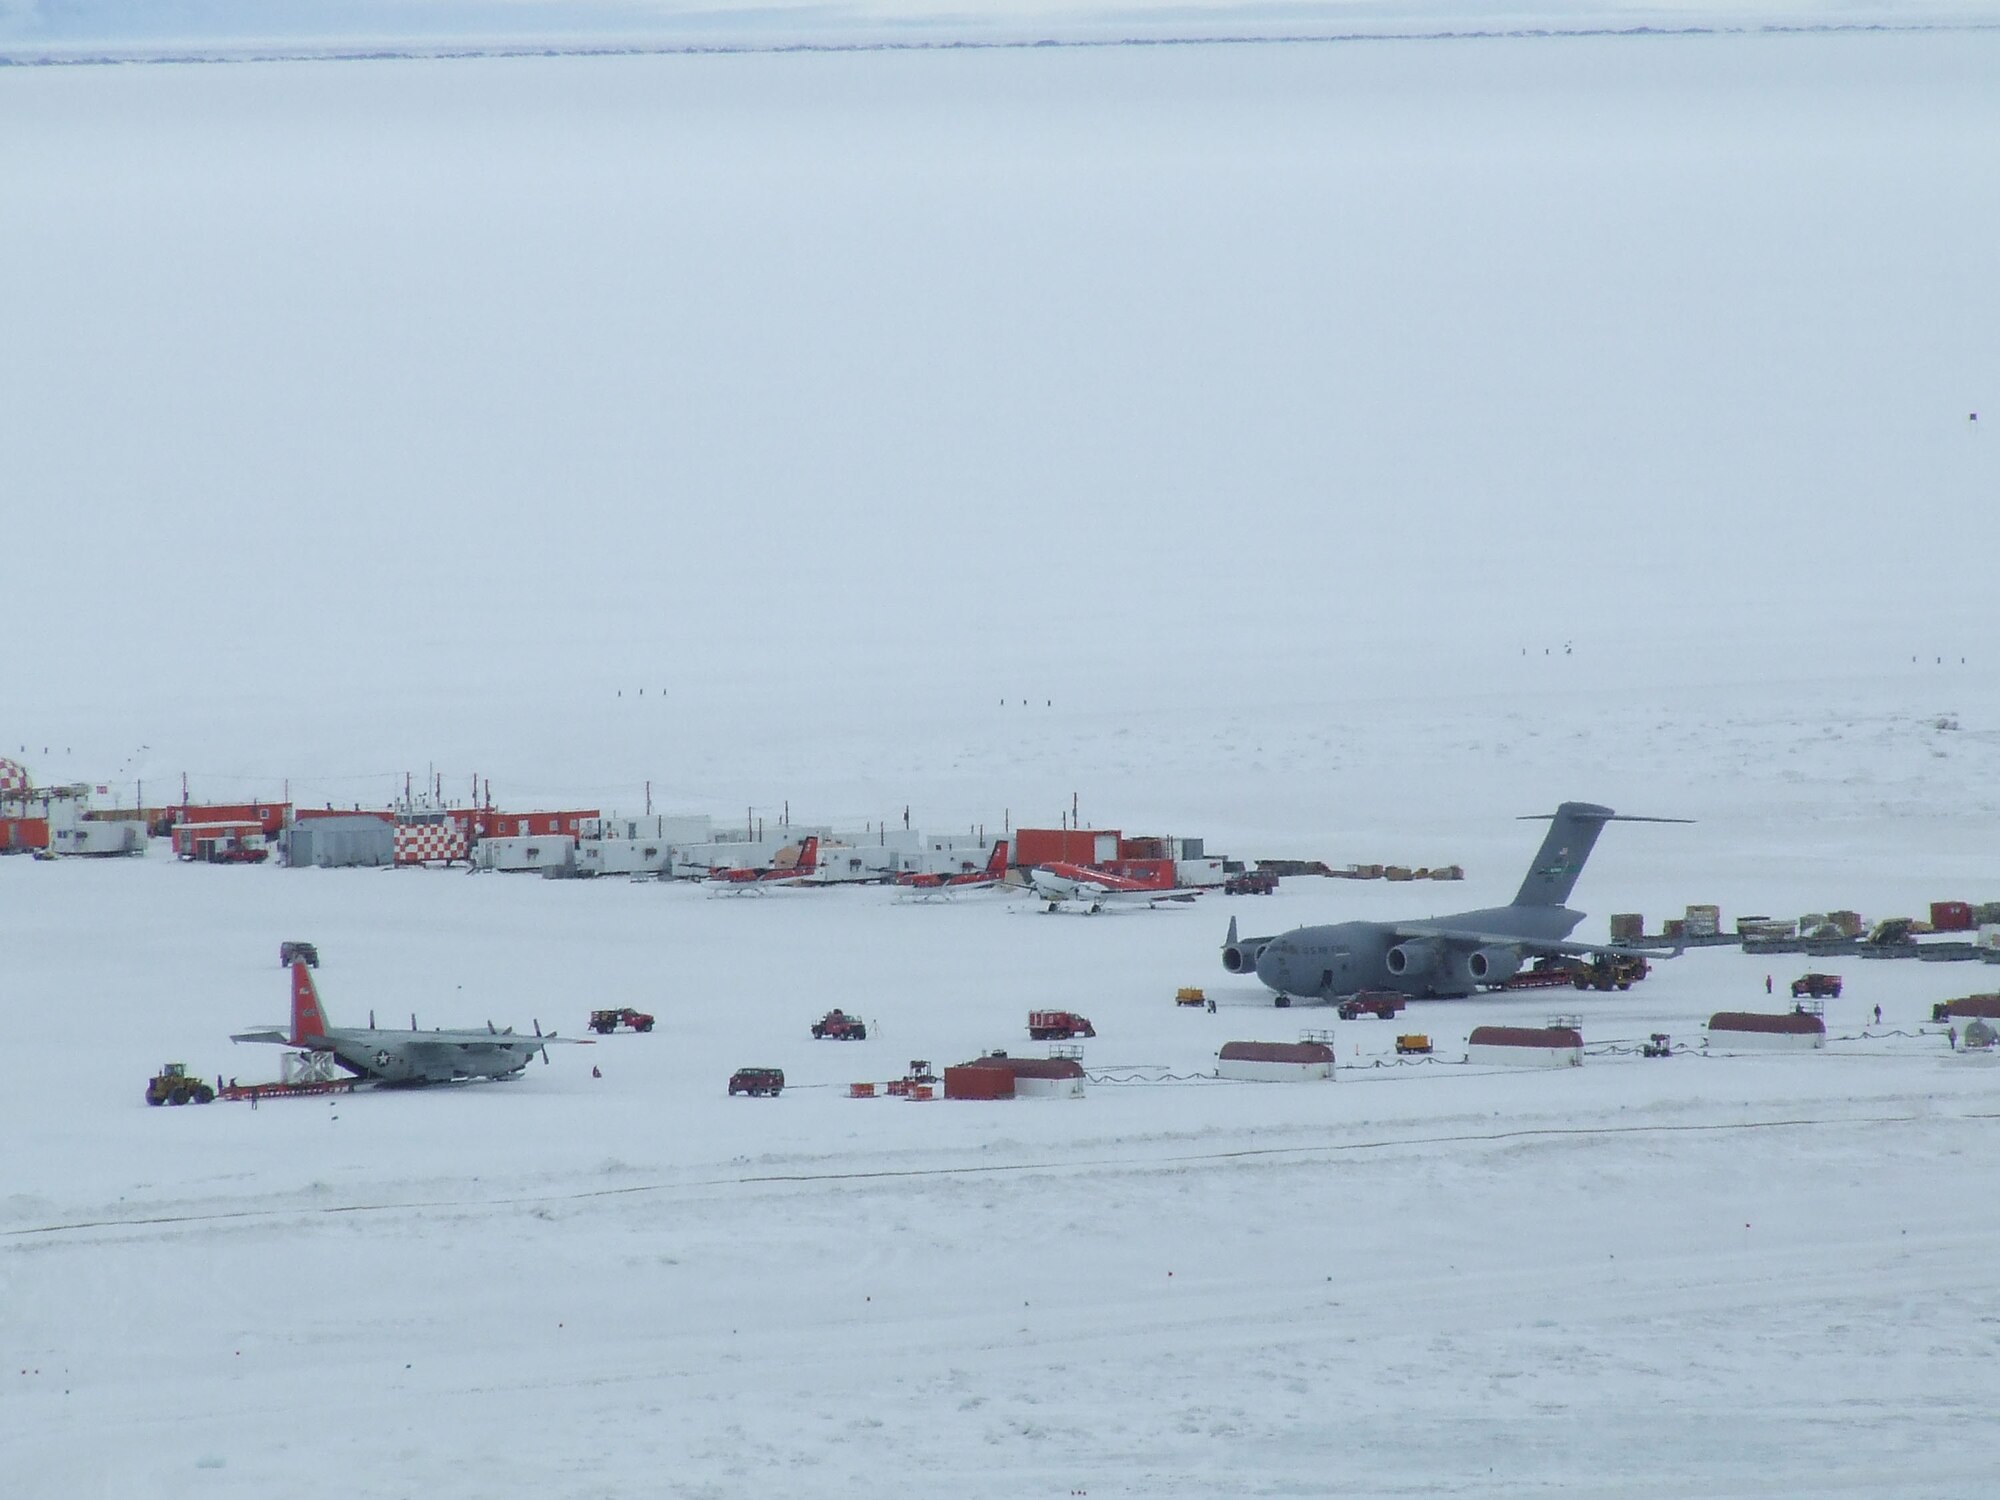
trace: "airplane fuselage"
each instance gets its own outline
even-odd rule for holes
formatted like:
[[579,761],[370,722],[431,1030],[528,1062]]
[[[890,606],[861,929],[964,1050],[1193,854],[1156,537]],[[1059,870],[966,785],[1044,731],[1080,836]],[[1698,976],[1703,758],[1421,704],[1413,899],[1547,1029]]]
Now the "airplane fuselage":
[[[1475,993],[1481,984],[1505,978],[1519,967],[1523,955],[1514,945],[1562,942],[1583,917],[1563,907],[1540,908],[1501,907],[1461,913],[1417,924],[1359,921],[1294,928],[1250,950],[1249,945],[1225,950],[1225,966],[1233,973],[1253,969],[1260,981],[1277,994],[1304,999],[1329,999],[1368,989],[1394,990],[1416,998],[1459,997]],[[1423,936],[1423,926],[1492,934],[1489,944]]]
[[1620,816],[1607,806],[1566,800],[1548,818],[1550,826],[1514,900],[1508,905],[1407,922],[1353,921],[1296,928],[1271,937],[1240,938],[1234,917],[1222,950],[1223,967],[1231,974],[1253,973],[1284,1002],[1286,998],[1327,999],[1367,989],[1389,989],[1415,998],[1467,996],[1483,987],[1503,984],[1531,960],[1558,956],[1659,953],[1659,949],[1574,944],[1566,941],[1583,917],[1565,904],[1603,827]]
[[511,1033],[435,1032],[338,1028],[309,1044],[309,1050],[330,1051],[341,1066],[358,1076],[389,1083],[436,1083],[462,1079],[510,1077],[524,1069],[543,1045],[540,1038],[520,1037]]

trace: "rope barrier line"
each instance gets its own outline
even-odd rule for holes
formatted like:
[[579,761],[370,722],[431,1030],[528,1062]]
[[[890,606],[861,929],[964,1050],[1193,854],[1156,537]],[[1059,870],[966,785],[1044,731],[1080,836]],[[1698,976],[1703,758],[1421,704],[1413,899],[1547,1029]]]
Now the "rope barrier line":
[[1108,1157],[937,1167],[738,1175],[493,1199],[451,1199],[335,1205],[319,1208],[226,1210],[209,1213],[79,1221],[0,1231],[0,1238],[21,1239],[104,1228],[123,1229],[254,1220],[450,1209],[493,1209],[576,1202],[706,1188],[1009,1175],[1042,1171],[1172,1168],[1205,1163],[1319,1154],[1337,1154],[1455,1144],[1488,1144],[1519,1140],[1682,1134],[1713,1134],[1851,1125],[2000,1120],[2000,1112],[1939,1113],[1933,1111],[1898,1115],[1793,1117],[1774,1120],[1520,1128],[1495,1132],[1399,1137],[1293,1146],[1254,1147],[1151,1158]]

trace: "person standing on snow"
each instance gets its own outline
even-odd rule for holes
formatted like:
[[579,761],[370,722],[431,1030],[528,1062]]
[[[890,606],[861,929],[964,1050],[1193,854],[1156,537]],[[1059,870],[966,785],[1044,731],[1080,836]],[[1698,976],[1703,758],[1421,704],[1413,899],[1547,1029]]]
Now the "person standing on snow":
[[1766,982],[1766,991],[1768,996],[1773,993],[1773,977],[1767,973]]

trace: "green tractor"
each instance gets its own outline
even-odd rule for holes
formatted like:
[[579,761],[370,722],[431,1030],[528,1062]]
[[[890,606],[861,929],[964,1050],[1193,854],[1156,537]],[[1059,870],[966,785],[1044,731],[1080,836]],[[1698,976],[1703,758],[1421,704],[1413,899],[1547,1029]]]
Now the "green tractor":
[[182,1105],[189,1103],[207,1104],[215,1099],[215,1090],[201,1079],[188,1076],[184,1064],[177,1062],[164,1063],[160,1070],[148,1083],[145,1096],[148,1104],[154,1106],[165,1104]]

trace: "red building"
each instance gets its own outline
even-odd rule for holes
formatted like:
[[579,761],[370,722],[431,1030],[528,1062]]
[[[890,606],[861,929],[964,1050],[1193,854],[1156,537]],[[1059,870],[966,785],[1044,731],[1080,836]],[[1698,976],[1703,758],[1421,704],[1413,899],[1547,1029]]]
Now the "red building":
[[195,824],[253,823],[266,838],[276,838],[286,825],[291,806],[284,802],[259,802],[247,804],[182,804],[174,809],[173,821],[176,825]]

